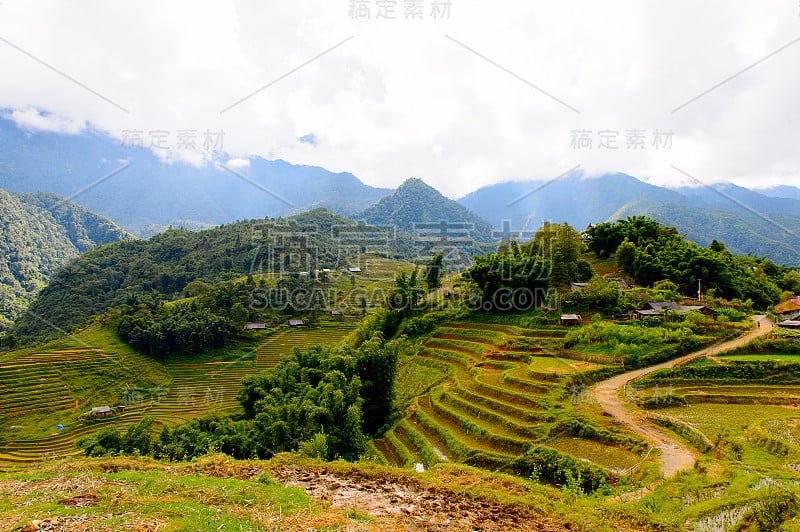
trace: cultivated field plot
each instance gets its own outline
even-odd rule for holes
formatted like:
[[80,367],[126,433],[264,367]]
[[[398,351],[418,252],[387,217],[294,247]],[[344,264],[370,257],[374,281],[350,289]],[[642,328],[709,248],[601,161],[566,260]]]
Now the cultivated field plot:
[[723,431],[727,429],[738,433],[743,433],[751,426],[763,423],[770,427],[773,422],[789,422],[800,418],[800,410],[779,406],[770,405],[762,406],[727,404],[700,404],[690,406],[669,408],[658,410],[657,413],[666,415],[683,422],[696,429],[712,441]]
[[567,329],[557,326],[547,326],[530,329],[512,325],[462,321],[441,326],[424,340],[421,354],[403,363],[412,367],[428,367],[412,375],[412,369],[401,366],[401,389],[414,389],[421,393],[407,410],[408,416],[374,444],[388,463],[403,466],[419,463],[427,467],[439,461],[457,461],[490,468],[503,467],[536,445],[554,449],[613,471],[620,471],[633,465],[641,459],[639,453],[630,450],[630,441],[621,435],[617,440],[608,432],[605,438],[579,437],[570,430],[570,417],[576,410],[570,396],[573,379],[581,374],[602,368],[603,366],[558,356],[564,352],[553,347],[562,342]]
[[276,333],[269,337],[259,346],[256,356],[256,363],[259,369],[265,369],[275,366],[283,356],[293,353],[294,349],[307,347],[320,344],[329,345],[335,345],[342,341],[356,326],[352,323],[343,322],[337,324],[333,323],[310,329],[301,328],[282,331]]
[[714,446],[729,446],[750,460],[763,461],[773,464],[784,462],[796,463],[800,457],[797,426],[800,421],[800,363],[800,358],[795,355],[755,353],[751,354],[746,352],[697,360],[683,367],[655,373],[642,382],[635,392],[636,401],[647,409],[657,418],[667,418],[680,426],[679,430],[697,446],[701,441]]
[[[172,380],[161,386],[128,386],[121,389],[120,393],[110,405],[125,405],[124,409],[107,418],[83,422],[77,419],[78,414],[100,404],[91,396],[80,398],[78,409],[67,405],[58,406],[50,413],[48,431],[41,437],[32,437],[32,433],[19,429],[12,431],[8,441],[0,446],[0,466],[25,465],[47,458],[69,455],[77,455],[81,453],[76,444],[77,440],[94,434],[100,430],[112,426],[122,430],[137,423],[146,415],[154,417],[156,431],[167,425],[175,425],[212,412],[235,412],[239,407],[236,397],[242,377],[258,371],[252,361],[234,362],[183,363],[167,364],[165,370]],[[64,428],[56,431],[56,424],[61,424]]]
[[[0,427],[4,428],[0,441],[0,469],[28,465],[47,458],[80,454],[76,441],[112,426],[122,430],[137,423],[146,415],[153,416],[155,431],[215,412],[235,413],[240,407],[236,398],[243,378],[273,366],[293,349],[319,344],[335,345],[354,328],[350,323],[327,323],[317,328],[288,330],[272,335],[261,344],[255,354],[219,355],[215,358],[201,357],[197,362],[181,359],[164,364],[142,355],[120,341],[112,332],[98,326],[79,334],[71,340],[63,340],[5,359],[0,366]],[[80,422],[78,416],[95,406],[116,406],[122,404],[126,407],[109,418]],[[67,341],[81,347],[62,348]],[[98,347],[83,347],[91,342]]]

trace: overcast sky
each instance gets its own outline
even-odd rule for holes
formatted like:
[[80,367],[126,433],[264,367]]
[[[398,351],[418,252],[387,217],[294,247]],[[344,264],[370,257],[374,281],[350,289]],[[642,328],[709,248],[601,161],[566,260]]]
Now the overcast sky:
[[[578,165],[589,175],[621,171],[660,185],[689,182],[674,166],[703,182],[730,181],[747,186],[800,183],[800,9],[798,0],[728,1],[575,1],[559,2],[450,0],[448,14],[445,0],[369,0],[354,14],[349,0],[269,0],[260,2],[0,0],[0,107],[18,110],[17,119],[31,126],[77,132],[87,123],[122,140],[125,130],[224,131],[224,149],[236,158],[253,154],[353,173],[368,184],[393,187],[409,177],[419,177],[454,198],[481,186],[514,179],[550,179]],[[378,18],[381,3],[396,4],[395,19]],[[415,3],[421,6],[421,17],[405,18]],[[710,92],[705,91],[752,66]],[[263,86],[264,90],[230,107]],[[45,120],[38,111],[54,113]]]

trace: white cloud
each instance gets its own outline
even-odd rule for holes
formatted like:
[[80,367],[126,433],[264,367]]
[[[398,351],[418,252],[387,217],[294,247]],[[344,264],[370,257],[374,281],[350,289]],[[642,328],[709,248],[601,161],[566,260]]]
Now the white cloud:
[[[123,130],[225,130],[225,150],[235,158],[257,155],[351,172],[372,185],[395,186],[411,175],[422,178],[451,196],[459,196],[479,186],[510,179],[548,179],[580,164],[588,175],[621,171],[661,184],[678,184],[686,178],[671,168],[673,164],[704,181],[731,180],[741,184],[797,183],[800,171],[798,103],[800,43],[793,45],[674,113],[673,109],[796,38],[799,19],[795,0],[747,5],[715,0],[700,3],[683,0],[665,3],[579,1],[547,4],[520,0],[489,4],[475,0],[453,0],[450,21],[421,20],[403,21],[403,4],[398,2],[400,20],[350,21],[347,0],[278,2],[198,1],[110,3],[96,0],[76,4],[48,0],[25,2],[17,0],[0,5],[0,36],[128,110],[124,111],[0,41],[4,83],[0,85],[0,106],[16,109],[44,108],[65,118],[63,123],[21,110],[29,127],[74,128],[86,121],[121,138]],[[573,129],[618,130],[621,150],[572,150],[569,136]],[[649,138],[656,129],[675,131],[672,150],[626,150],[624,133],[632,129],[644,129]],[[580,115],[445,37],[449,35],[580,111]],[[220,110],[277,79],[353,34],[354,38],[222,114]],[[313,131],[316,145],[299,140]]]
[[15,122],[17,126],[32,131],[48,131],[69,134],[78,134],[82,132],[86,129],[86,124],[81,122],[62,117],[52,113],[44,112],[31,108],[17,109],[4,113],[3,117],[11,120]]
[[237,169],[246,168],[250,166],[250,160],[245,158],[234,158],[227,161],[226,166],[227,166],[233,169]]

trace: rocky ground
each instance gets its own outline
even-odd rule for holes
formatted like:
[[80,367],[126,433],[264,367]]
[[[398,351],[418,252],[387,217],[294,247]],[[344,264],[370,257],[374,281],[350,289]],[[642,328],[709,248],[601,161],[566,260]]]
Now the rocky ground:
[[273,477],[286,486],[300,488],[315,499],[328,503],[332,510],[350,510],[374,518],[388,518],[397,523],[402,523],[410,530],[474,530],[493,531],[508,530],[531,531],[548,531],[565,530],[560,525],[550,524],[516,509],[478,500],[464,498],[445,491],[424,488],[414,483],[363,477],[359,475],[349,476],[338,473],[287,467],[272,470]]

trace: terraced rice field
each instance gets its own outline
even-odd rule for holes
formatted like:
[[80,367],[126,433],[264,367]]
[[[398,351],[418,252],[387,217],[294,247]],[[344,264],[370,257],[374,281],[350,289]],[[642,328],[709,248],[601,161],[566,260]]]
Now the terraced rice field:
[[335,345],[342,341],[356,326],[351,323],[338,323],[311,329],[299,328],[278,332],[268,338],[259,346],[256,357],[256,364],[259,369],[266,369],[275,366],[280,360],[282,356],[293,353],[295,348],[304,348],[316,344]]
[[[797,429],[800,418],[800,387],[795,376],[800,359],[797,355],[748,353],[714,357],[696,363],[704,367],[719,368],[717,373],[693,382],[680,381],[680,384],[671,385],[669,373],[659,377],[657,383],[649,382],[635,394],[635,400],[650,408],[654,417],[666,417],[700,436],[707,442],[716,443],[720,437],[734,440],[750,448],[766,451],[769,463],[778,463],[784,460],[796,460],[800,453],[800,433]],[[777,366],[766,364],[763,368],[777,367],[778,371],[763,382],[759,382],[757,376],[752,383],[745,378],[735,378],[742,364],[776,362]],[[788,384],[780,384],[783,378]]]
[[640,455],[619,447],[577,438],[557,438],[550,441],[558,416],[553,412],[552,405],[568,403],[566,385],[569,376],[596,369],[602,366],[559,357],[554,348],[566,333],[566,329],[557,326],[532,329],[478,322],[459,322],[440,327],[423,341],[424,349],[412,362],[441,370],[448,375],[444,382],[417,398],[409,409],[410,414],[375,444],[388,463],[403,466],[420,463],[427,467],[439,461],[451,460],[492,468],[501,467],[523,454],[534,445],[543,445],[571,454],[580,459],[589,459],[602,467],[621,470],[635,463]]
[[[154,417],[156,430],[181,423],[214,412],[235,412],[241,407],[236,399],[243,377],[274,366],[283,354],[291,353],[294,348],[318,344],[336,344],[354,328],[353,324],[335,323],[318,328],[290,330],[271,336],[259,347],[255,360],[217,360],[198,362],[169,362],[164,365],[124,347],[112,354],[97,348],[56,349],[40,353],[30,353],[8,358],[0,367],[0,421],[7,430],[4,444],[0,442],[0,470],[18,466],[26,466],[48,457],[78,455],[77,441],[111,425],[121,430],[139,422],[146,415]],[[81,423],[76,418],[94,406],[126,404],[123,413],[104,419]],[[38,415],[41,419],[38,430],[13,424]],[[115,337],[107,333],[108,338],[102,338],[105,347],[115,344]],[[58,423],[64,424],[64,430],[55,430]]]
[[78,455],[80,451],[76,445],[77,440],[95,433],[104,428],[113,426],[121,430],[140,421],[146,415],[152,416],[156,422],[156,428],[166,425],[175,425],[212,412],[234,412],[240,407],[236,399],[241,380],[244,376],[258,371],[253,362],[221,362],[167,364],[166,371],[171,377],[171,382],[163,386],[140,387],[134,386],[122,389],[121,396],[113,405],[120,403],[125,405],[124,413],[95,421],[81,422],[76,419],[77,415],[98,404],[90,397],[82,401],[78,409],[63,405],[63,430],[55,430],[42,438],[28,439],[11,437],[10,441],[0,447],[0,466],[26,465],[51,456]]
[[85,347],[24,354],[6,361],[0,368],[0,418],[24,418],[28,420],[46,417],[54,411],[74,415],[82,411],[90,401],[101,401],[118,396],[123,385],[127,383],[134,385],[145,383],[168,383],[168,377],[162,366],[149,358],[133,354],[107,353],[98,348]]
[[800,419],[800,411],[794,408],[770,405],[756,406],[751,405],[721,404],[701,404],[682,407],[670,408],[656,411],[660,414],[666,415],[683,422],[697,429],[711,441],[725,429],[743,432],[754,424],[768,424],[774,422]]

